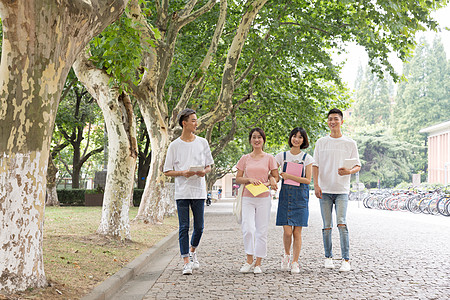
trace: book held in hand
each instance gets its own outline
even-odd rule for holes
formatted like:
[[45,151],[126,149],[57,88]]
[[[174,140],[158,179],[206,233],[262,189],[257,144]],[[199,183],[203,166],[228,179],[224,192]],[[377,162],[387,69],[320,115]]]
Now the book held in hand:
[[358,165],[358,160],[355,158],[351,158],[353,159],[345,159],[342,167],[346,168],[347,169],[351,169],[356,165]]
[[196,172],[204,170],[204,166],[202,166],[198,165],[200,166],[190,166],[189,171]]
[[263,184],[256,185],[252,184],[247,184],[246,187],[252,194],[252,195],[256,197],[257,196],[265,192],[266,192],[270,190]]
[[[303,164],[301,164],[290,162],[286,162],[286,169],[285,173],[295,176],[300,177],[302,177]],[[300,183],[293,180],[287,179],[284,180],[284,184],[286,184],[296,186],[300,186]]]

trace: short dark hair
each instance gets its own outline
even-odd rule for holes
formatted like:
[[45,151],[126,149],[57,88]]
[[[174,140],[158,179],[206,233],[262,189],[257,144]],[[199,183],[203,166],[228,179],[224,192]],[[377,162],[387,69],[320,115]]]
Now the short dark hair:
[[307,134],[304,128],[299,127],[295,127],[290,133],[288,143],[290,148],[294,147],[291,141],[292,137],[296,135],[299,131],[303,139],[303,143],[301,144],[300,149],[305,149],[309,147],[309,142]]
[[249,142],[251,145],[251,138],[253,133],[256,132],[260,133],[260,134],[262,137],[264,141],[264,145],[266,141],[266,136],[264,131],[262,131],[264,130],[258,127],[256,127],[252,129],[251,130],[249,134]]
[[340,115],[341,119],[343,119],[343,112],[340,110],[336,108],[331,109],[328,113],[327,118],[328,118],[330,114],[336,114]]
[[196,111],[192,109],[188,108],[185,108],[179,115],[179,125],[183,128],[182,122],[188,120],[189,116],[193,114],[196,114]]

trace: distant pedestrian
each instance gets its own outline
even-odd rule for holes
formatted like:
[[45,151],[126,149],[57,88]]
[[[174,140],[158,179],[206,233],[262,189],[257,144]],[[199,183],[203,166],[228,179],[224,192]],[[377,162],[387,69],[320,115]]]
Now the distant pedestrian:
[[222,193],[222,188],[219,188],[218,191],[218,198],[220,201]]
[[[211,171],[211,165],[214,163],[208,143],[205,139],[194,134],[197,128],[197,119],[196,112],[191,109],[184,109],[180,114],[179,119],[179,123],[182,128],[182,132],[181,136],[172,142],[169,146],[164,166],[164,174],[167,176],[175,177],[175,194],[179,223],[179,243],[181,255],[184,261],[184,265],[182,274],[187,275],[192,274],[192,269],[199,269],[199,264],[196,251],[198,246],[203,232],[204,224],[204,204],[207,197],[206,188],[205,175]],[[190,243],[190,250],[189,247],[189,225],[190,221],[189,212],[189,207],[191,208],[193,216],[193,232]]]
[[[313,157],[301,150],[306,149],[309,145],[308,137],[304,128],[296,127],[290,133],[288,140],[290,151],[278,153],[275,157],[278,164],[282,169],[280,175],[283,179],[281,189],[279,195],[279,201],[276,220],[276,226],[283,226],[283,236],[284,254],[281,264],[281,268],[284,272],[290,270],[291,273],[299,273],[299,263],[298,263],[302,242],[302,228],[308,226],[309,210],[309,185],[311,181]],[[289,172],[288,166],[293,166],[295,172]],[[293,255],[291,261],[291,246],[292,244]]]
[[[350,175],[358,172],[361,165],[356,142],[350,138],[343,135],[341,131],[341,126],[343,123],[343,113],[338,109],[331,109],[328,114],[327,122],[330,129],[330,135],[321,138],[317,141],[314,152],[313,174],[315,195],[320,199],[320,205],[323,224],[323,228],[322,232],[325,256],[325,268],[334,268],[332,249],[332,213],[334,205],[336,212],[336,220],[339,231],[342,260],[342,264],[339,271],[350,271],[351,267],[349,261],[349,238],[346,217],[350,187]],[[355,161],[350,168],[343,167],[346,160]]]
[[[255,274],[262,273],[261,265],[262,259],[267,256],[267,237],[270,217],[271,203],[271,197],[269,191],[254,196],[248,189],[244,188],[242,199],[242,228],[245,252],[246,254],[246,263],[240,268],[240,272],[245,273],[251,272],[252,268]],[[273,156],[264,152],[263,148],[266,141],[266,136],[264,132],[261,128],[254,128],[250,131],[249,138],[249,142],[253,148],[252,152],[246,155],[242,156],[237,165],[237,170],[236,183],[248,186],[249,184],[271,186],[276,189],[276,181],[278,181],[278,169],[277,164]],[[274,178],[271,182],[269,179],[269,174]]]

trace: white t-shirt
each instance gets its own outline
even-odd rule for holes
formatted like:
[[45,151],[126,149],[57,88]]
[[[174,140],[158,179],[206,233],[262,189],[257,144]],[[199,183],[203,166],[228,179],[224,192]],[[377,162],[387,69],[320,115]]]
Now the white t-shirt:
[[[163,172],[172,171],[182,171],[187,170],[192,166],[206,166],[214,164],[209,145],[206,139],[196,136],[195,140],[191,142],[186,142],[178,138],[169,145],[165,161]],[[195,175],[188,178],[181,176],[175,176],[175,199],[207,199],[205,177],[200,177]]]
[[359,155],[356,143],[353,139],[345,136],[338,138],[333,138],[329,135],[319,139],[316,143],[314,153],[314,162],[313,166],[318,166],[319,168],[318,184],[323,193],[338,194],[348,194],[350,190],[350,181],[351,175],[340,176],[338,173],[338,169],[343,166],[344,160],[353,158],[357,159],[358,163],[357,165],[361,166]]
[[[289,162],[300,163],[305,153],[302,151],[298,154],[297,155],[293,155],[290,151],[286,151],[286,160],[284,161]],[[284,155],[282,154],[285,152],[279,152],[275,157],[275,158],[280,168],[281,166],[282,169],[284,160],[283,159]],[[314,161],[313,157],[307,153],[304,161],[304,165],[305,167],[313,163]]]

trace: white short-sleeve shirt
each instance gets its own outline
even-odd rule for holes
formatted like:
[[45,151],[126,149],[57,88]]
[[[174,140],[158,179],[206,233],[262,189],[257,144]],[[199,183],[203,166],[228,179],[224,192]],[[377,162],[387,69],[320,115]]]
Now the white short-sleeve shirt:
[[[163,172],[172,171],[182,171],[187,170],[192,166],[206,166],[214,164],[209,145],[206,139],[196,136],[194,141],[190,142],[186,142],[179,138],[173,141],[169,146],[166,157]],[[200,177],[195,175],[188,178],[181,176],[175,176],[175,199],[206,199],[207,194],[205,177]]]
[[350,181],[351,175],[346,175],[342,176],[338,174],[338,169],[343,166],[345,159],[355,159],[359,160],[357,165],[361,166],[361,163],[359,159],[359,155],[356,143],[353,139],[342,135],[340,138],[333,138],[329,135],[319,139],[316,143],[314,153],[314,162],[313,166],[317,166],[319,169],[318,184],[323,193],[338,194],[348,194],[350,190]]

